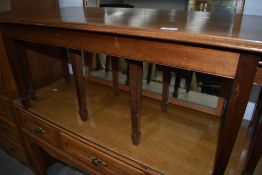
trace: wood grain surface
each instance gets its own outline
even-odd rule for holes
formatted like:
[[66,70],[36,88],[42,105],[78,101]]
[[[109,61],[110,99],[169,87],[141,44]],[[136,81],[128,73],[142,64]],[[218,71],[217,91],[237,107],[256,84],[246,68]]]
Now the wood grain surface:
[[[51,8],[55,6],[50,5],[50,8],[40,9],[29,9],[20,13],[18,11],[14,11],[0,14],[0,22],[5,22],[9,23],[56,27],[61,28],[99,32],[110,33],[133,36],[167,40],[199,44],[211,46],[217,46],[225,48],[245,50],[251,50],[257,52],[262,52],[262,37],[260,33],[262,29],[262,17],[237,14],[223,13],[197,12],[192,12],[169,10],[143,9],[102,8],[81,8],[77,7],[71,8]],[[170,30],[161,30],[162,27],[165,27]],[[171,29],[175,27],[175,31]]]

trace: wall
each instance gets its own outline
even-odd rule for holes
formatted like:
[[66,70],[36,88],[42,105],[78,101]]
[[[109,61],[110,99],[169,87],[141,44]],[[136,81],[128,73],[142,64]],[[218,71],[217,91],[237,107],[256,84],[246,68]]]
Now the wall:
[[[82,7],[83,5],[83,1],[85,0],[59,0],[59,3],[60,7]],[[88,4],[89,7],[96,7],[97,5],[97,1],[99,0],[86,0]]]
[[245,4],[244,10],[244,14],[253,15],[255,15],[262,16],[262,11],[261,9],[262,5],[262,1],[260,0],[244,0],[246,1]]
[[[244,13],[246,15],[253,15],[262,16],[262,11],[261,9],[262,5],[262,1],[260,0],[245,0],[245,5],[243,14]],[[252,116],[256,102],[257,98],[259,94],[260,88],[260,86],[254,86],[252,90],[249,102],[247,106],[246,111],[244,117],[244,119],[250,120]],[[245,28],[245,26],[240,26],[243,27]],[[242,19],[245,20],[245,18]]]
[[185,5],[185,0],[124,0],[124,3],[134,5],[136,9],[137,8],[153,8],[168,9],[183,10],[188,8]]
[[59,6],[62,7],[79,7],[80,5],[80,8],[83,4],[83,0],[59,0]]

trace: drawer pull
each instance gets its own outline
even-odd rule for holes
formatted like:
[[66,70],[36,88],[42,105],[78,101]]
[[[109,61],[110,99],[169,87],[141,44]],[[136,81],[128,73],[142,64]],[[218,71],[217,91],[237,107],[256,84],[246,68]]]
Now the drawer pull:
[[106,163],[99,159],[94,156],[88,156],[88,160],[95,166],[106,165]]
[[35,132],[36,133],[40,135],[44,134],[45,132],[45,130],[38,126],[33,126],[33,128]]

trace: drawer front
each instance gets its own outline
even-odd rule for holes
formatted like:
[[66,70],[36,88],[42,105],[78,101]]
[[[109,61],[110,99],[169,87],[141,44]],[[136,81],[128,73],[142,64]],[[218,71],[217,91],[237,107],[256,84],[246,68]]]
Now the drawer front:
[[52,127],[51,127],[44,123],[34,118],[32,117],[34,116],[30,116],[31,114],[26,113],[22,111],[19,111],[19,116],[21,120],[22,126],[22,127],[30,133],[46,141],[46,142],[55,146],[57,146],[58,140],[58,131]]
[[5,100],[0,98],[0,118],[4,118],[14,124],[15,124],[15,119],[12,111],[12,107],[9,101]]
[[27,155],[24,149],[23,148],[8,141],[4,138],[1,135],[0,137],[0,147],[4,150],[9,154],[14,157],[18,160],[24,164],[28,166],[30,165],[29,162]]
[[22,145],[21,139],[18,128],[15,125],[0,118],[0,135],[3,135],[1,136],[6,137],[14,142],[19,145]]
[[146,174],[146,173],[131,166],[119,160],[114,158],[107,154],[92,147],[65,134],[61,133],[61,138],[64,151],[68,153],[71,156],[79,160],[79,161],[86,162],[87,166],[91,166],[97,170],[97,171],[107,175],[115,175],[117,174],[122,175],[122,174],[129,175],[127,174],[133,175],[137,175]]

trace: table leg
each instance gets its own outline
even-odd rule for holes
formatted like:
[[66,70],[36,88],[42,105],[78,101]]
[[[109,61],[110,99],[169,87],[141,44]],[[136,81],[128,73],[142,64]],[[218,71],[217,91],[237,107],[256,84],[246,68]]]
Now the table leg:
[[66,48],[60,48],[61,60],[62,58],[63,66],[64,76],[66,81],[69,82],[70,80],[70,76],[69,65],[68,67],[69,62],[68,53]]
[[85,62],[88,67],[88,71],[89,73],[95,71],[96,65],[96,54],[91,52],[84,51],[84,56]]
[[[105,71],[107,74],[110,70],[111,55],[110,57],[110,55],[106,55],[106,62],[105,67]],[[113,64],[113,63],[112,62],[112,64]]]
[[176,76],[174,88],[173,97],[176,98],[178,97],[179,89],[181,81],[181,70],[180,69],[176,69],[175,74],[176,72]]
[[233,81],[231,94],[229,100],[226,100],[225,111],[224,116],[222,116],[222,120],[220,126],[220,131],[218,140],[218,144],[216,153],[216,157],[213,171],[213,175],[220,175],[224,174],[238,133],[246,107],[249,97],[258,63],[259,57],[254,55],[240,54],[239,60],[236,72],[235,78]]
[[29,108],[31,107],[30,100],[31,97],[29,93],[28,84],[24,69],[23,65],[24,57],[21,57],[23,56],[19,54],[23,48],[19,47],[22,45],[17,43],[20,42],[12,39],[4,38],[4,41],[7,52],[8,57],[12,67],[12,71],[13,71],[20,97],[20,100],[22,104],[25,108]]
[[171,72],[170,68],[166,67],[164,67],[162,68],[163,72],[163,77],[162,92],[161,110],[162,112],[166,112],[168,107],[169,90],[169,87],[171,79]]
[[86,102],[85,87],[85,83],[83,73],[83,66],[82,61],[81,52],[77,50],[70,50],[71,58],[72,70],[73,68],[73,74],[75,85],[77,96],[78,103],[79,107],[79,112],[80,116],[83,121],[87,120],[88,114]]
[[18,41],[17,44],[17,52],[19,56],[19,59],[23,61],[20,62],[20,66],[22,67],[26,80],[28,88],[28,92],[32,100],[36,100],[36,95],[35,88],[33,84],[33,80],[31,74],[30,68],[27,57],[26,49],[23,42],[22,41]]
[[186,89],[186,93],[190,93],[189,92],[191,88],[191,85],[193,76],[193,72],[191,71],[187,71],[185,87]]
[[151,79],[152,73],[153,63],[148,63],[148,68],[147,79],[147,83],[148,85],[151,81]]
[[[37,145],[34,143],[28,142],[30,141],[26,141],[24,142],[28,152],[28,154],[30,157],[31,162],[33,165],[34,172],[38,175],[47,175],[47,171],[45,166],[45,162],[42,156],[41,148]],[[24,134],[25,136],[27,135],[25,134]],[[27,138],[29,138],[28,136]]]
[[112,68],[112,78],[113,76],[112,81],[113,79],[112,83],[113,81],[113,91],[115,96],[118,96],[119,94],[119,58],[114,56],[112,56],[110,57]]
[[141,107],[141,103],[142,83],[142,78],[141,80],[142,74],[142,62],[136,61],[129,61],[129,79],[130,99],[131,114],[132,126],[132,131],[131,135],[132,141],[134,145],[138,145],[140,141],[141,132],[140,131],[140,127]]
[[259,117],[258,117],[256,125],[257,125],[255,131],[254,129],[254,134],[250,144],[245,167],[242,173],[244,175],[252,175],[260,158],[262,154],[262,116],[261,118],[262,110],[262,91],[260,91],[260,95],[259,98],[255,112]]
[[129,86],[129,64],[127,60],[127,66],[126,79],[125,85],[128,86]]

